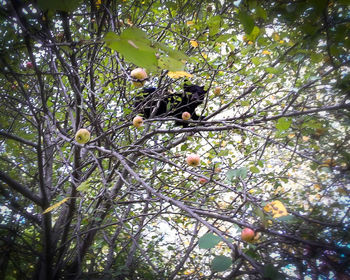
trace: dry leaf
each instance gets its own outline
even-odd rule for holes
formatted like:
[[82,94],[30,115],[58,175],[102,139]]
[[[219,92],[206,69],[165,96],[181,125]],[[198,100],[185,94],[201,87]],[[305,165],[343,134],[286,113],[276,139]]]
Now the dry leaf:
[[269,55],[271,54],[271,52],[266,50],[264,50],[263,49],[262,54]]
[[64,203],[69,199],[71,198],[69,197],[67,197],[57,203],[47,208],[43,213],[44,214],[45,214],[52,211],[53,210],[57,208]]
[[288,214],[287,210],[286,209],[282,202],[276,200],[268,204],[264,207],[264,210],[267,212],[272,212],[274,218],[282,217],[283,216],[287,216]]
[[198,47],[198,42],[194,40],[190,40],[190,44],[195,48]]
[[171,78],[175,78],[188,77],[190,78],[194,76],[193,75],[184,71],[173,71],[175,72],[169,71],[167,75]]

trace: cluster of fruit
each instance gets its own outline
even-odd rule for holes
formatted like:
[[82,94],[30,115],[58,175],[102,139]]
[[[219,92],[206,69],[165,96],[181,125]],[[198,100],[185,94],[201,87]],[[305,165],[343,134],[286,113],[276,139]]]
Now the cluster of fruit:
[[[148,79],[148,76],[145,70],[141,68],[137,68],[132,70],[130,74],[131,80],[135,87],[142,87]],[[76,132],[75,139],[77,143],[82,144],[86,144],[90,139],[90,133],[86,128],[81,128]],[[195,154],[191,154],[187,156],[186,161],[189,166],[194,167],[198,166],[200,162],[200,157]],[[139,128],[143,125],[144,121],[141,116],[135,116],[132,123],[134,127]],[[184,111],[181,116],[184,121],[190,120],[192,116],[188,111]],[[189,88],[194,87],[198,91],[199,89],[201,94],[205,94],[206,91],[203,90],[203,87],[195,86],[188,86]],[[215,95],[219,95],[221,91],[221,87],[217,87],[213,90]],[[204,178],[199,178],[199,183],[204,184],[208,182],[208,180]],[[193,94],[194,92],[188,91]]]

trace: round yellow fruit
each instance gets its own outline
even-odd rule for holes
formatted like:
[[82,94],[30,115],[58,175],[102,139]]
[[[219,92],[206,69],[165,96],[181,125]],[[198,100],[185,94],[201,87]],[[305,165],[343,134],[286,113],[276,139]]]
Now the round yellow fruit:
[[137,128],[141,127],[143,123],[143,118],[141,116],[137,116],[135,117],[134,117],[133,121],[133,125]]
[[77,131],[75,135],[75,139],[79,144],[83,144],[87,143],[90,139],[90,132],[86,129],[82,128]]
[[138,87],[142,87],[145,83],[148,76],[146,72],[143,68],[137,68],[133,70],[132,70],[130,74],[130,75],[132,79],[132,83],[133,81],[134,86]]
[[189,120],[191,118],[191,114],[188,112],[183,112],[182,115],[182,119],[185,120]]

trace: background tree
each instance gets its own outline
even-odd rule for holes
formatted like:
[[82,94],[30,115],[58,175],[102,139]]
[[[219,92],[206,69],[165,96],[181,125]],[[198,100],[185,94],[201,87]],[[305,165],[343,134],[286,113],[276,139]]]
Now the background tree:
[[[5,0],[0,8],[2,36],[0,62],[1,97],[0,130],[1,251],[0,258],[1,279],[300,279],[349,279],[349,178],[350,162],[349,139],[350,77],[349,68],[350,26],[348,1],[134,1],[99,0],[95,1],[35,1]],[[138,66],[145,68],[149,77],[147,84],[158,88],[152,102],[164,98],[169,92],[182,93],[185,77],[193,84],[204,86],[208,91],[203,103],[195,111],[201,120],[191,121],[186,129],[174,125],[175,117],[163,115],[145,119],[142,127],[134,128],[132,119],[143,110],[134,107],[142,92],[129,73]],[[91,140],[79,145],[74,136],[81,127],[90,130]],[[200,166],[192,167],[185,162],[189,153],[200,156]],[[240,238],[243,227],[254,230],[254,240]]]

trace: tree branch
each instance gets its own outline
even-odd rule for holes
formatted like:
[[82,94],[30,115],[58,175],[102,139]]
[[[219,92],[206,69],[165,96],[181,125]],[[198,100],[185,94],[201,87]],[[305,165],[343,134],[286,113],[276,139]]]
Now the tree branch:
[[37,148],[37,144],[34,143],[30,141],[24,139],[12,134],[8,133],[4,131],[0,131],[0,136],[4,136],[6,138],[14,140],[27,145],[31,146],[35,148]]
[[43,205],[41,197],[40,197],[37,195],[36,195],[30,190],[26,187],[22,185],[8,176],[8,175],[1,171],[0,172],[0,179],[13,189],[21,194],[25,197],[34,202],[38,205],[41,206]]

